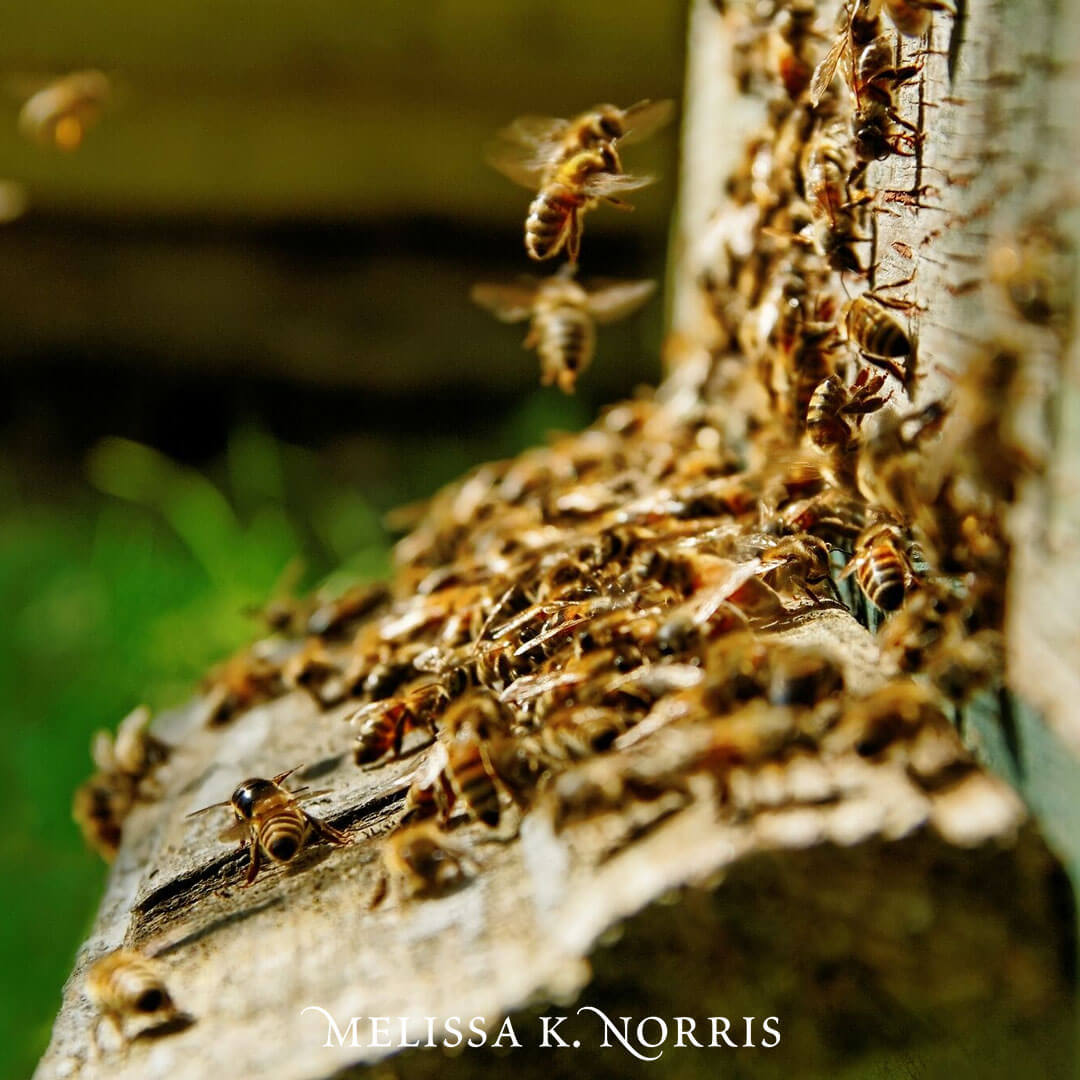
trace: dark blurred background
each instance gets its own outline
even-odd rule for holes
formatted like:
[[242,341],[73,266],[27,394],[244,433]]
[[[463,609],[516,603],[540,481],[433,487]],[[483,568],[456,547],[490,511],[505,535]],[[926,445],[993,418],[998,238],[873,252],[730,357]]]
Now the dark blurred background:
[[[0,177],[25,185],[29,209],[0,231],[0,687],[7,717],[0,856],[6,888],[0,931],[0,1076],[26,1076],[45,1044],[64,978],[93,913],[107,869],[85,849],[69,815],[72,789],[90,772],[89,738],[143,700],[158,709],[186,700],[204,669],[259,631],[246,609],[266,598],[296,555],[303,561],[305,587],[386,573],[391,540],[381,522],[387,508],[422,497],[471,465],[589,422],[598,406],[657,376],[662,303],[602,332],[596,361],[573,398],[537,386],[537,359],[519,347],[525,328],[500,325],[468,302],[469,285],[527,272],[521,229],[529,195],[483,165],[483,143],[520,112],[567,115],[595,103],[680,95],[684,6],[675,0],[633,9],[587,0],[467,0],[408,5],[386,0],[161,2],[42,0],[5,10],[0,48]],[[661,278],[675,182],[675,131],[626,152],[627,168],[658,172],[662,180],[638,196],[634,215],[599,209],[587,220],[583,274]],[[58,75],[93,66],[109,75],[114,93],[98,124],[74,153],[36,145],[19,134],[17,118],[24,99]]]

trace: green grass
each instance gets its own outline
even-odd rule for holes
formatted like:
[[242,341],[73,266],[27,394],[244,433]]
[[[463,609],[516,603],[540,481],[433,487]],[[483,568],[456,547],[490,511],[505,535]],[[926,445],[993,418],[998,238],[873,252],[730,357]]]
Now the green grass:
[[541,440],[547,429],[579,427],[587,419],[582,406],[551,391],[538,391],[492,430],[437,440],[409,432],[393,447],[378,440],[336,469],[313,452],[278,443],[253,427],[239,429],[211,476],[180,466],[146,446],[112,437],[99,442],[63,497],[27,496],[28,481],[0,463],[0,700],[5,703],[7,772],[0,790],[0,873],[6,883],[0,949],[0,1077],[26,1077],[44,1049],[76,949],[90,926],[108,868],[85,848],[70,815],[72,792],[90,773],[89,743],[96,729],[112,726],[140,701],[159,709],[185,701],[205,669],[259,632],[247,611],[264,601],[297,556],[303,561],[307,588],[325,578],[372,579],[388,574],[390,541],[379,521],[389,506],[426,495],[480,459],[507,454]]

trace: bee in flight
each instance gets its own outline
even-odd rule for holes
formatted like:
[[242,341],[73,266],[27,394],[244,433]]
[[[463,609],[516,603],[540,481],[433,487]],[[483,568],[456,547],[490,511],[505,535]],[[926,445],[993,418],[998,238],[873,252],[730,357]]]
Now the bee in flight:
[[19,114],[19,129],[28,139],[66,151],[76,151],[82,143],[86,131],[97,122],[111,95],[110,80],[101,71],[88,70],[71,73],[53,81],[26,100]]
[[260,866],[260,858],[263,853],[274,862],[287,863],[297,856],[304,847],[313,840],[321,838],[335,845],[344,845],[350,842],[347,834],[310,815],[298,805],[297,795],[306,791],[308,800],[326,792],[302,788],[289,791],[283,785],[283,781],[301,766],[297,766],[270,779],[250,778],[237,787],[229,800],[205,807],[187,816],[193,817],[221,807],[231,806],[235,816],[233,824],[219,835],[219,839],[225,842],[241,839],[241,846],[250,846],[250,860],[244,887],[253,884]]
[[541,381],[543,385],[557,384],[565,393],[572,393],[578,377],[591,362],[595,348],[595,324],[615,321],[627,315],[645,302],[656,286],[653,280],[623,281],[596,281],[588,287],[572,279],[573,264],[569,264],[554,275],[543,279],[525,276],[515,284],[477,284],[472,290],[472,300],[502,321],[510,323],[531,318],[529,333],[522,344],[527,348],[535,348],[541,360]]
[[499,140],[489,151],[488,160],[494,167],[515,182],[537,193],[529,209],[525,231],[525,247],[530,257],[538,261],[553,257],[565,248],[571,262],[578,260],[584,213],[602,200],[623,209],[633,208],[618,197],[621,193],[649,185],[653,177],[624,174],[617,144],[642,140],[671,119],[673,103],[642,101],[624,110],[612,105],[599,105],[571,119],[523,116],[499,134]]

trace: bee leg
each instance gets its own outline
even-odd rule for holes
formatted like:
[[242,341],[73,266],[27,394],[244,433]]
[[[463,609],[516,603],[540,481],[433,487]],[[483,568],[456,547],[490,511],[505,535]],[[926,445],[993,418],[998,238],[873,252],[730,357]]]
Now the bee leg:
[[319,819],[313,818],[308,819],[319,836],[333,844],[343,846],[351,843],[351,837],[343,831],[338,829]]
[[583,224],[581,211],[574,211],[570,217],[568,236],[566,241],[568,257],[571,263],[577,264],[579,256]]
[[607,196],[606,201],[615,208],[624,211],[632,211],[635,209],[634,205],[624,200],[615,197]]
[[258,873],[260,861],[259,854],[259,843],[253,840],[251,842],[251,854],[249,866],[243,887],[247,888],[253,883]]

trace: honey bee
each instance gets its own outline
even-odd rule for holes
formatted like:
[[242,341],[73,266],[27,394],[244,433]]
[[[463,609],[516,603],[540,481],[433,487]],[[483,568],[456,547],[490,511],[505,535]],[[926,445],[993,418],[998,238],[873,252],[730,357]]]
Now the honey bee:
[[555,384],[566,393],[573,392],[577,379],[591,362],[595,349],[595,324],[612,322],[624,317],[643,304],[654,291],[655,281],[602,281],[589,289],[573,280],[565,267],[561,272],[544,279],[524,279],[517,285],[479,284],[472,289],[472,300],[504,322],[516,322],[531,318],[529,332],[523,344],[525,348],[536,349],[541,361],[541,384]]
[[822,129],[808,144],[803,166],[803,183],[814,226],[813,238],[817,249],[826,259],[831,268],[838,271],[860,273],[862,268],[852,246],[867,239],[858,234],[855,210],[869,198],[864,195],[853,199],[848,187],[852,168],[846,145],[835,124]]
[[828,752],[854,751],[864,758],[876,758],[890,751],[903,754],[906,744],[926,726],[947,730],[950,726],[933,691],[913,681],[899,679],[848,706],[834,729],[827,733],[822,743]]
[[495,781],[495,774],[487,744],[474,736],[467,736],[449,741],[446,746],[445,774],[454,796],[454,802],[462,805],[473,820],[478,820],[490,828],[495,828],[501,820],[501,809],[499,791]]
[[1015,235],[999,241],[991,249],[989,261],[989,279],[1001,289],[1016,312],[1025,320],[1039,326],[1052,325],[1065,320],[1073,293],[1076,272],[1075,255],[1062,234],[1048,222],[1036,221],[1025,226]]
[[81,145],[85,134],[98,120],[111,94],[110,80],[102,72],[93,70],[70,73],[54,81],[31,96],[22,106],[18,121],[20,130],[29,140],[65,151],[74,151]]
[[156,768],[168,758],[172,748],[148,732],[151,716],[149,709],[142,705],[122,720],[115,736],[105,731],[98,732],[92,745],[92,755],[97,771],[77,789],[73,799],[72,814],[88,845],[109,862],[114,858],[121,839],[124,820],[140,797],[145,797],[145,781]]
[[857,425],[862,417],[879,409],[887,402],[888,396],[881,396],[879,392],[885,380],[884,374],[870,378],[868,369],[862,369],[850,387],[845,386],[837,376],[831,376],[820,383],[811,397],[806,416],[806,430],[811,442],[823,450],[845,452],[851,447],[855,434],[852,421]]
[[884,611],[893,611],[899,608],[913,580],[913,573],[906,551],[906,545],[899,526],[891,521],[871,523],[856,540],[854,554],[843,575],[854,572],[859,587],[870,602]]
[[341,701],[347,696],[348,688],[339,660],[329,652],[322,638],[312,637],[307,640],[301,648],[282,665],[281,678],[286,687],[306,690],[320,707],[328,707]]
[[352,623],[373,611],[389,597],[389,589],[384,582],[355,584],[336,596],[317,600],[307,619],[306,629],[309,634],[329,637],[345,631]]
[[280,694],[283,689],[279,664],[262,653],[256,645],[235,655],[212,670],[204,683],[205,697],[201,707],[205,725],[212,727],[226,723],[238,714]]
[[771,40],[772,64],[788,97],[793,101],[797,100],[809,86],[814,69],[807,55],[807,44],[819,35],[815,30],[816,9],[813,0],[795,0],[782,9],[775,18]]
[[359,724],[360,729],[354,758],[358,765],[371,764],[390,751],[395,758],[400,756],[404,736],[410,731],[425,726],[433,735],[435,720],[450,701],[449,695],[441,680],[424,684],[400,696],[373,702],[358,709],[349,719],[350,723]]
[[[101,1025],[108,1024],[123,1044],[145,1032],[169,1023],[178,1017],[178,1010],[165,984],[162,966],[156,961],[133,949],[121,948],[99,958],[87,971],[85,987],[87,996],[100,1013],[98,1025],[95,1029],[95,1040],[100,1048]],[[138,1022],[137,1030],[130,1032],[130,1022]]]
[[[886,371],[907,386],[911,368],[899,364],[900,359],[913,356],[914,347],[905,330],[884,308],[882,299],[877,293],[865,292],[847,303],[844,314],[844,325],[849,341],[854,343],[868,362]],[[889,301],[891,305],[905,306],[900,302]]]
[[[903,154],[899,144],[903,142],[913,143],[919,136],[918,128],[901,118],[896,111],[893,94],[896,88],[913,78],[921,69],[919,65],[910,65],[898,68],[894,66],[892,44],[887,38],[878,37],[863,47],[854,66],[851,82],[851,89],[855,104],[852,122],[855,156],[862,165],[874,160],[881,160],[892,154]],[[894,134],[893,124],[905,128],[911,134]]]
[[[624,145],[643,140],[668,123],[675,111],[671,100],[655,102],[645,100],[623,109],[608,104],[596,106],[570,119],[523,115],[499,133],[499,142],[489,149],[488,160],[497,170],[523,186],[533,188],[569,159],[584,151],[607,147],[614,151],[616,143]],[[621,163],[616,156],[617,171],[621,171]]]
[[940,0],[869,0],[870,8],[875,12],[883,7],[891,20],[902,35],[909,37],[922,37],[929,29],[933,11],[956,12],[951,5]]
[[[284,780],[302,766],[298,766],[270,778],[249,778],[237,787],[228,801],[209,805],[187,816],[194,817],[222,807],[231,807],[236,821],[218,837],[225,843],[240,839],[242,845],[250,848],[250,859],[244,887],[248,887],[255,881],[263,853],[273,862],[285,864],[291,861],[313,840],[322,839],[334,845],[346,845],[351,841],[348,835],[304,811],[298,804],[297,796],[307,789],[287,790],[283,785]],[[305,796],[309,799],[326,792],[309,792]]]
[[432,822],[421,822],[398,830],[389,836],[382,847],[385,875],[375,902],[380,902],[385,893],[389,878],[399,882],[406,898],[429,896],[448,890],[467,878],[466,862],[463,850],[456,845]]

